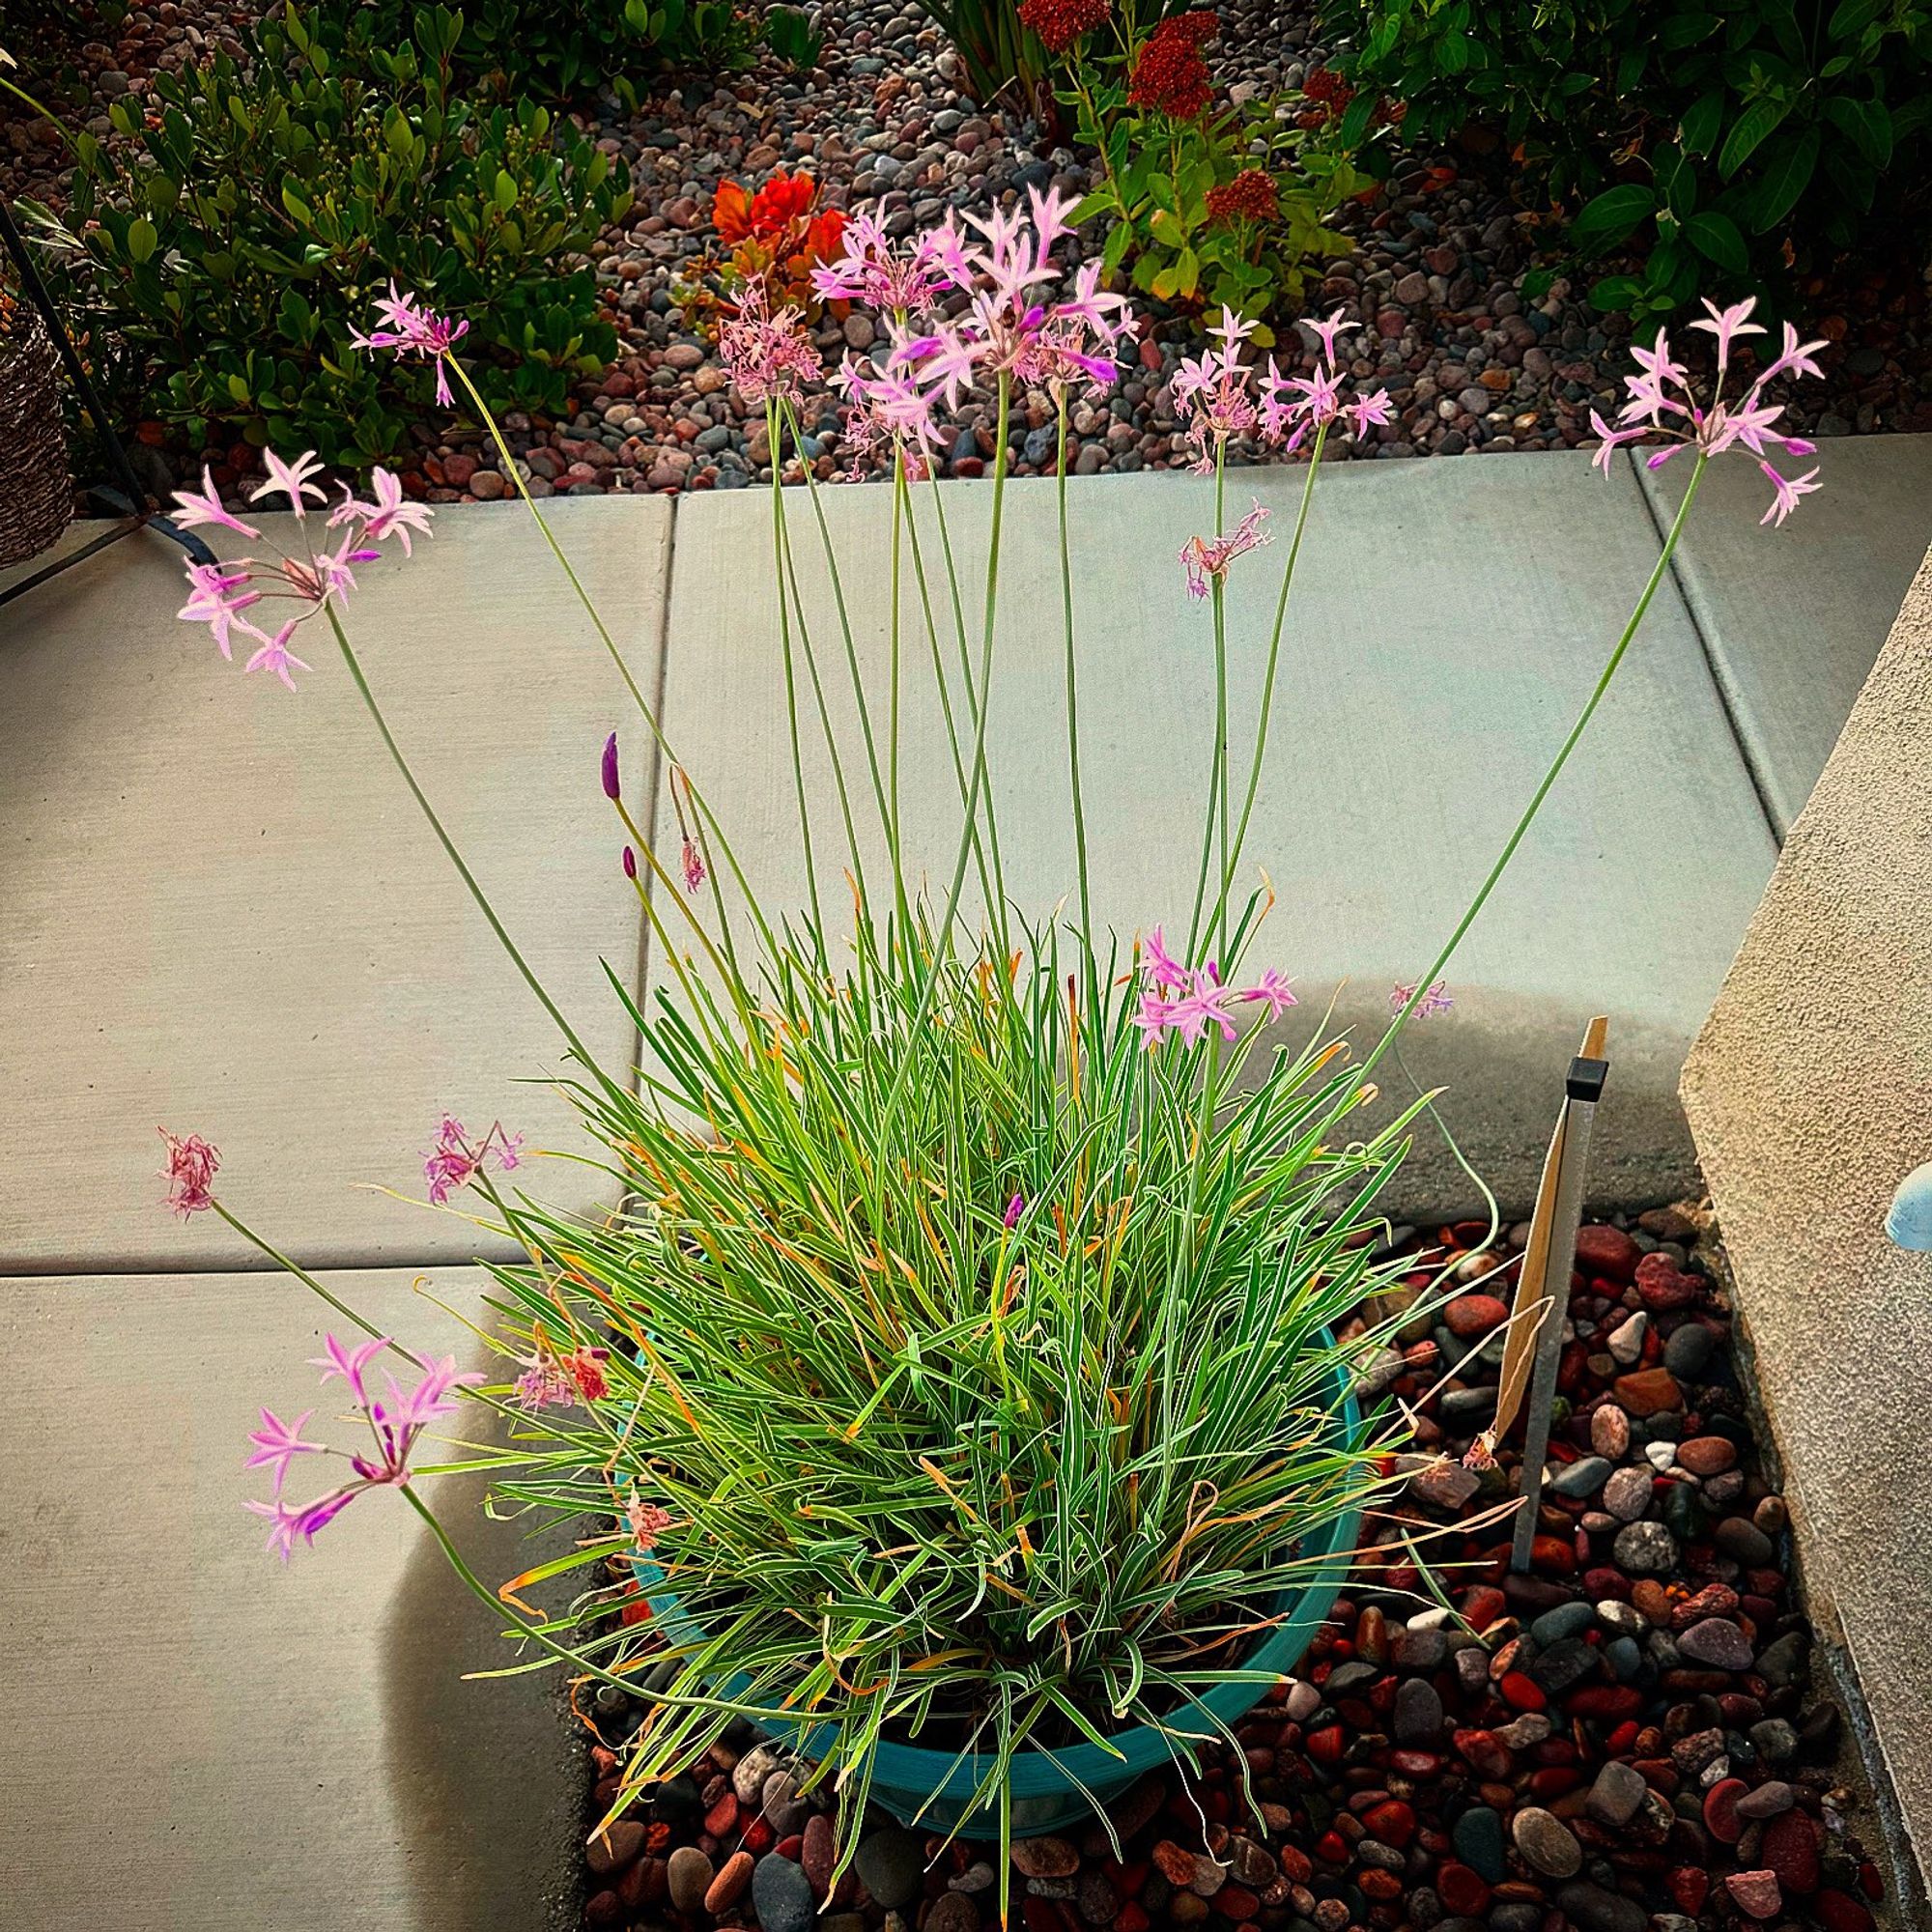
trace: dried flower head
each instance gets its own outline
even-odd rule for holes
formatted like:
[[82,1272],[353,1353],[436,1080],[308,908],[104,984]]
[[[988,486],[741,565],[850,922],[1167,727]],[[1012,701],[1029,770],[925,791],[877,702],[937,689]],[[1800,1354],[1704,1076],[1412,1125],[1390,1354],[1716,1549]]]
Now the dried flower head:
[[753,406],[792,397],[822,373],[819,357],[803,331],[803,313],[791,305],[773,309],[763,284],[754,282],[745,290],[735,316],[720,327],[718,343],[720,356],[744,400]]
[[167,1150],[167,1165],[162,1174],[169,1186],[168,1208],[184,1219],[213,1208],[212,1181],[220,1162],[217,1150],[199,1135],[176,1136],[164,1128],[158,1128]]

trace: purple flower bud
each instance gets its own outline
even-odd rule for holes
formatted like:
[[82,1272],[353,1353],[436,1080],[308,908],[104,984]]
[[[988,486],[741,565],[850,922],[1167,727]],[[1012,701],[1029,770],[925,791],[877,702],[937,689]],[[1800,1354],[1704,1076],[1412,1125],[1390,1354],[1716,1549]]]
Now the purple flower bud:
[[638,863],[634,850],[627,844],[622,851],[622,865],[625,875],[629,879],[635,881],[638,875]]
[[614,801],[620,797],[616,734],[614,730],[607,739],[602,754],[601,769],[602,785],[607,797]]
[[1025,1208],[1025,1197],[1020,1192],[1015,1192],[1010,1199],[1003,1215],[1003,1226],[1009,1231],[1015,1227]]

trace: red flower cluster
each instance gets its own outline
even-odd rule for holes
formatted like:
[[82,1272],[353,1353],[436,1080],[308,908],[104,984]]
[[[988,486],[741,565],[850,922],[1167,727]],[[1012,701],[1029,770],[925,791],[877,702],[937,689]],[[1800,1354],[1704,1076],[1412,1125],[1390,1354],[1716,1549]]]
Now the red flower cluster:
[[1177,119],[1195,120],[1205,111],[1211,97],[1211,79],[1199,47],[1218,34],[1218,21],[1212,13],[1198,11],[1169,16],[1161,22],[1140,51],[1130,73],[1128,98],[1131,104],[1159,111]]
[[1260,222],[1276,219],[1280,212],[1278,190],[1272,178],[1261,169],[1247,169],[1236,175],[1232,181],[1209,189],[1205,198],[1208,217],[1218,221],[1244,219]]
[[1323,109],[1327,118],[1338,119],[1347,109],[1354,98],[1355,91],[1350,82],[1336,71],[1325,67],[1318,67],[1308,71],[1302,85],[1302,93],[1307,99]]
[[818,190],[811,177],[777,169],[754,196],[728,179],[721,184],[714,200],[713,221],[722,242],[734,245],[749,239],[770,240],[810,210]]
[[1051,52],[1058,54],[1065,52],[1075,41],[1105,22],[1111,14],[1111,0],[1023,0],[1017,12],[1021,23],[1035,33]]
[[816,209],[818,185],[810,175],[777,169],[754,195],[734,181],[722,181],[715,195],[711,219],[721,241],[732,248],[731,261],[742,281],[763,283],[775,305],[796,301],[817,311],[810,281],[811,270],[838,255],[843,244],[845,214],[837,208]]

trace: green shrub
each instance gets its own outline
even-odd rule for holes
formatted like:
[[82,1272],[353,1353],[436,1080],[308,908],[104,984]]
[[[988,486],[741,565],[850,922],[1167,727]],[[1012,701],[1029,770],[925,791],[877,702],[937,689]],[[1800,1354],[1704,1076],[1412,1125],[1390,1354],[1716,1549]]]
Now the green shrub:
[[1932,0],[1329,0],[1323,26],[1355,46],[1342,66],[1358,90],[1343,130],[1359,142],[1380,92],[1406,102],[1406,140],[1443,138],[1472,119],[1493,122],[1560,200],[1579,204],[1570,233],[1578,254],[1597,258],[1634,242],[1648,250],[1635,271],[1605,276],[1592,292],[1598,306],[1644,320],[1665,315],[1707,288],[1756,287],[1802,252],[1853,244],[1878,210],[1883,187],[1913,182],[1932,111]]
[[[465,29],[453,71],[459,86],[551,100],[568,99],[609,83],[634,106],[638,77],[674,68],[740,69],[749,65],[762,34],[761,22],[730,0],[471,0],[464,12]],[[388,42],[405,38],[418,10],[415,0],[324,0],[331,14],[369,29],[373,39]]]
[[127,101],[114,108],[116,128],[140,146],[121,156],[81,135],[71,215],[55,232],[54,264],[127,405],[199,436],[221,422],[257,443],[315,448],[328,461],[362,466],[394,452],[431,390],[425,371],[357,351],[349,341],[391,278],[469,324],[475,370],[495,405],[558,412],[576,374],[596,370],[615,353],[615,330],[600,317],[591,270],[568,264],[630,205],[607,156],[542,107],[519,101],[477,112],[452,93],[452,58],[464,21],[445,8],[419,9],[412,40],[388,50],[291,6],[283,21],[262,23],[245,69],[219,54],[210,65],[155,82],[156,128]]

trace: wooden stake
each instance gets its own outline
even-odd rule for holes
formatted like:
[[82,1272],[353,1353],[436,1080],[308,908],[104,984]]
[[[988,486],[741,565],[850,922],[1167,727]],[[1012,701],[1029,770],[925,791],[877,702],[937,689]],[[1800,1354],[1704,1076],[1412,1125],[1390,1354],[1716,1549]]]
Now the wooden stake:
[[1590,1022],[1579,1051],[1567,1072],[1565,1095],[1548,1153],[1515,1299],[1511,1331],[1500,1378],[1494,1436],[1499,1443],[1517,1419],[1527,1383],[1529,1396],[1520,1504],[1513,1542],[1512,1569],[1527,1570],[1536,1529],[1577,1239],[1582,1214],[1594,1115],[1608,1071],[1605,1052],[1608,1019],[1599,1015]]

